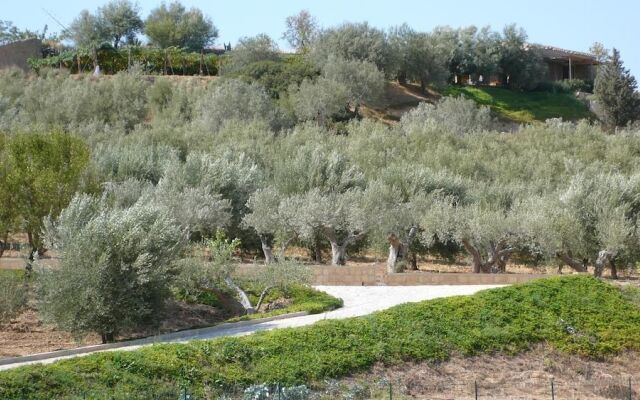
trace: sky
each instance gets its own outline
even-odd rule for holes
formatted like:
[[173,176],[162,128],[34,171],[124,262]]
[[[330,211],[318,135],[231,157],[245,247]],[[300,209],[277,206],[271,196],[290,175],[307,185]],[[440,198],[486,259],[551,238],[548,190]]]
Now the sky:
[[[554,46],[577,51],[587,51],[593,42],[599,41],[609,48],[615,47],[619,49],[626,66],[636,75],[640,75],[640,0],[574,0],[500,1],[494,0],[472,1],[465,0],[449,1],[411,0],[398,1],[292,0],[227,0],[223,1],[203,0],[180,0],[186,7],[198,7],[213,20],[220,32],[217,44],[230,42],[234,44],[240,37],[266,33],[275,39],[280,40],[284,27],[285,18],[305,8],[317,18],[322,27],[330,27],[345,22],[356,22],[367,21],[378,28],[385,28],[406,22],[416,30],[428,31],[439,25],[458,27],[472,25],[481,26],[490,25],[495,29],[501,29],[505,24],[516,23],[527,31],[530,42]],[[52,32],[61,31],[60,27],[44,10],[50,13],[64,25],[68,25],[82,9],[94,11],[107,0],[65,0],[61,1],[41,0],[0,0],[0,20],[10,20],[19,28],[42,29],[46,23]],[[144,18],[162,0],[137,0]],[[280,41],[281,48],[287,48],[286,42]]]

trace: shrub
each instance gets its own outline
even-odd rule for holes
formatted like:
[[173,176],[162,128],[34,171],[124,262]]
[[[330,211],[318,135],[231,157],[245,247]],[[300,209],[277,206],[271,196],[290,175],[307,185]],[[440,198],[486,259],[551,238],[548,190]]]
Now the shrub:
[[402,125],[405,130],[409,131],[422,129],[427,131],[439,129],[459,135],[475,133],[489,130],[492,126],[491,110],[485,106],[478,106],[473,100],[469,100],[462,97],[445,97],[434,105],[426,103],[422,103],[416,108],[407,113],[401,120]]
[[257,84],[249,84],[239,80],[228,79],[214,85],[199,99],[195,106],[196,114],[200,117],[194,122],[208,131],[214,132],[220,129],[227,120],[240,120],[248,122],[258,120],[264,120],[273,127],[278,127],[279,117],[277,108],[264,88]]
[[27,290],[24,283],[26,283],[20,273],[15,273],[12,271],[0,271],[0,324],[4,323],[19,314],[22,309],[27,305]]
[[40,307],[45,316],[54,322],[62,329],[80,336],[94,331],[101,335],[103,342],[112,342],[118,334],[142,327],[153,326],[159,321],[160,313],[169,294],[169,285],[173,275],[173,261],[180,257],[185,236],[167,212],[155,207],[139,204],[126,209],[109,209],[102,200],[86,196],[77,196],[56,221],[47,227],[47,238],[60,251],[61,260],[59,270],[42,270],[39,274],[41,298]]

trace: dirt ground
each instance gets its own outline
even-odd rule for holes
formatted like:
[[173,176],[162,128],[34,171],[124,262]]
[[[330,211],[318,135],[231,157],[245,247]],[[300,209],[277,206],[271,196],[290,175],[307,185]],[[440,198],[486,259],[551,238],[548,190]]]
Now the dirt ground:
[[[40,320],[34,308],[31,307],[7,324],[0,325],[0,358],[12,357],[72,348],[89,345],[101,344],[100,337],[94,334],[81,338],[74,338],[71,334],[57,330],[54,326]],[[230,317],[214,307],[174,302],[169,305],[166,311],[166,316],[157,330],[137,332],[130,333],[126,339],[149,336],[155,334],[172,332],[190,328],[209,326],[225,320]],[[119,336],[118,341],[126,338]]]
[[[396,366],[376,365],[370,372],[342,380],[342,384],[349,386],[363,382],[378,386],[382,382],[391,382],[400,398],[444,400],[445,399],[475,399],[475,381],[478,387],[478,399],[551,399],[551,385],[552,379],[555,399],[620,399],[637,398],[640,391],[640,354],[629,352],[601,361],[590,360],[556,351],[547,346],[541,345],[531,350],[515,356],[495,355],[484,355],[476,357],[466,357],[456,356],[445,362],[439,363],[408,363]],[[629,378],[631,378],[631,397],[629,397]]]

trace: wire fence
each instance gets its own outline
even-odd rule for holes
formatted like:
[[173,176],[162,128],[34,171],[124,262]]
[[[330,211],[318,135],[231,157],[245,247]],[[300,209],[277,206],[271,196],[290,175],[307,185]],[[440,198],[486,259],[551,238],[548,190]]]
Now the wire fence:
[[[115,389],[113,393],[97,392],[87,387],[64,398],[76,400],[119,399],[172,400],[333,400],[363,400],[367,399],[388,400],[426,399],[437,400],[477,400],[481,399],[536,400],[560,400],[607,399],[632,400],[639,399],[637,389],[637,380],[629,376],[596,379],[576,378],[551,379],[530,377],[516,381],[502,379],[488,379],[468,381],[456,381],[449,379],[438,381],[429,380],[421,381],[414,378],[391,380],[383,377],[379,379],[341,380],[330,380],[310,385],[289,386],[277,383],[223,388],[215,385],[199,385],[189,384],[172,387],[154,387]],[[30,399],[28,392],[14,398],[23,400]]]

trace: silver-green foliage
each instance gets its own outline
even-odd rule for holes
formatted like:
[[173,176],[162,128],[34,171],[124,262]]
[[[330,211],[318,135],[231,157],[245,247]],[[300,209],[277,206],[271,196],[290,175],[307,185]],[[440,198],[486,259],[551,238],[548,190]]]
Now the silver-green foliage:
[[411,130],[415,129],[423,132],[441,129],[456,134],[461,135],[480,132],[491,129],[492,125],[492,119],[490,109],[485,106],[478,106],[474,101],[463,98],[446,97],[435,104],[422,103],[417,107],[404,115],[401,121],[405,130]]
[[220,129],[226,121],[237,120],[247,121],[264,120],[273,127],[278,126],[279,120],[278,111],[273,101],[263,87],[255,83],[249,84],[239,80],[228,79],[209,87],[195,105],[195,124],[209,131],[214,132]]
[[43,268],[39,273],[41,298],[40,311],[62,329],[80,336],[94,331],[101,335],[104,341],[113,341],[117,335],[131,330],[155,326],[161,317],[161,313],[169,294],[169,287],[174,271],[174,261],[180,257],[185,240],[184,233],[166,209],[143,203],[138,203],[126,209],[110,208],[103,199],[81,195],[73,199],[68,208],[63,211],[58,219],[49,223],[45,232],[50,244],[56,248],[61,258],[60,267],[53,270]]

